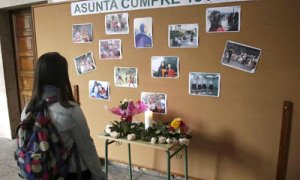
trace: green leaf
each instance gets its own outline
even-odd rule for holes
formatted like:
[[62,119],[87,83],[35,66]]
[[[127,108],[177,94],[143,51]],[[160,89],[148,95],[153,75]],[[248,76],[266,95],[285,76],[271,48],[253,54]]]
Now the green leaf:
[[157,135],[161,133],[161,130],[157,130],[156,129],[155,134],[157,134]]

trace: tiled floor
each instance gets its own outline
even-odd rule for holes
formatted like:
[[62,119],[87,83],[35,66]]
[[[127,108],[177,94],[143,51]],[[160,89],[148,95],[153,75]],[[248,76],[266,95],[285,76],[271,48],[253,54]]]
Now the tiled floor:
[[[18,175],[18,169],[15,162],[13,155],[14,150],[16,149],[16,145],[15,141],[3,138],[0,137],[0,179],[3,180],[21,180]],[[109,173],[108,179],[111,180],[123,180],[128,179],[128,169],[125,165],[117,163],[111,163],[109,166]],[[164,174],[161,174],[147,170],[136,170],[138,171],[133,171],[133,180],[161,180],[166,179]],[[180,178],[175,177],[177,178],[170,178],[174,180],[179,180]],[[136,169],[138,168],[133,168]]]

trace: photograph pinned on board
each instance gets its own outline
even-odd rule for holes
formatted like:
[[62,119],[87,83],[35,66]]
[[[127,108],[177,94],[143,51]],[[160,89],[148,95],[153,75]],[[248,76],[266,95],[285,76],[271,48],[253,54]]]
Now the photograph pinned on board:
[[151,48],[153,47],[153,43],[152,24],[152,18],[150,17],[145,17],[143,18],[135,18],[134,21],[134,44],[135,48]]
[[99,40],[99,48],[100,58],[103,59],[122,59],[121,43],[121,39],[108,39],[104,40]]
[[92,52],[88,52],[86,53],[74,58],[75,68],[77,72],[78,76],[79,75],[85,74],[96,69],[95,60],[94,62],[93,54]]
[[108,100],[110,99],[110,95],[109,90],[110,83],[108,82],[94,80],[90,80],[89,83],[89,96],[91,99]]
[[153,111],[153,113],[163,114],[167,114],[167,95],[164,93],[160,93],[146,92],[142,92],[141,95],[141,101],[147,105],[149,110]]
[[198,24],[177,24],[173,25],[169,25],[168,28],[168,44],[170,48],[194,48],[198,47]]
[[72,41],[75,43],[89,43],[93,42],[93,30],[91,22],[86,24],[74,24],[72,27]]
[[241,7],[239,6],[232,6],[228,7],[223,7],[207,8],[206,11],[206,32],[211,32],[209,33],[216,32],[239,32],[240,30]]
[[233,68],[248,72],[249,73],[254,73],[256,70],[257,66],[262,50],[258,48],[253,47],[246,45],[231,41],[227,41],[224,51],[221,61],[222,64]]
[[204,96],[219,97],[220,95],[220,81],[221,77],[219,73],[214,73],[194,72],[190,72],[189,75],[189,94],[191,95]]
[[115,14],[106,14],[105,17],[105,31],[107,35],[116,34],[129,34],[128,17],[128,13],[117,13]]
[[138,84],[137,81],[137,77],[138,69],[134,67],[114,67],[114,82],[115,86],[124,87],[137,88]]
[[151,59],[151,73],[152,77],[157,78],[171,78],[178,79],[179,77],[179,57],[175,56],[153,56]]

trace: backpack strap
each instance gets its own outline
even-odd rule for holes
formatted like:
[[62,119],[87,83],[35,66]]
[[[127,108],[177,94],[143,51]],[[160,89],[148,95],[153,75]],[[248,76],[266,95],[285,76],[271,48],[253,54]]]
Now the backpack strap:
[[15,132],[17,136],[18,134],[19,128],[20,128],[25,125],[26,123],[27,127],[31,127],[34,123],[34,121],[32,121],[33,112],[32,114],[31,110],[28,114],[27,112],[25,119],[20,123],[19,124],[17,127],[16,131]]
[[[73,153],[74,153],[76,166],[77,174],[77,180],[82,180],[81,166],[80,161],[78,150],[76,145],[75,142],[74,143],[71,148],[70,151],[69,155],[67,159],[67,161],[70,161],[70,159]],[[48,112],[48,106],[53,103],[56,102],[57,102],[57,96],[50,96],[43,100],[42,106],[46,111],[47,109],[47,114]]]
[[82,180],[81,165],[80,161],[79,154],[76,144],[74,143],[72,147],[72,151],[74,152],[75,160],[77,172],[77,180]]
[[29,112],[35,113],[33,112],[39,111],[43,109],[48,109],[48,106],[53,103],[56,102],[57,102],[58,99],[57,96],[50,96],[37,102],[34,106],[29,109]]
[[51,96],[44,99],[44,101],[46,101],[48,105],[53,103],[57,101],[58,100],[57,96]]

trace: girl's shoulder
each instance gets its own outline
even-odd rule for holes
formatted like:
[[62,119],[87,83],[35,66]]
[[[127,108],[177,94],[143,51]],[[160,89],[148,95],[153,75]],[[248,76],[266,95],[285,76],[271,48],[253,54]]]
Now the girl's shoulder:
[[76,102],[72,101],[69,101],[70,105],[71,105],[70,107],[66,107],[62,106],[59,102],[56,102],[52,104],[49,106],[49,110],[53,111],[58,113],[69,114],[71,115],[73,111],[79,107],[81,106]]
[[48,108],[50,112],[52,120],[54,124],[59,131],[65,131],[75,126],[73,115],[79,112],[81,112],[80,106],[78,103],[70,101],[69,103],[74,106],[70,107],[66,107],[62,106],[59,102],[56,102],[49,106],[49,108]]

